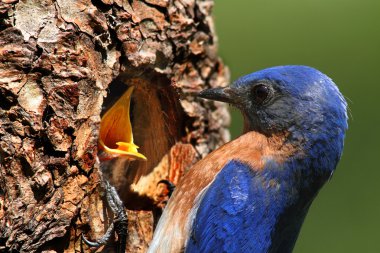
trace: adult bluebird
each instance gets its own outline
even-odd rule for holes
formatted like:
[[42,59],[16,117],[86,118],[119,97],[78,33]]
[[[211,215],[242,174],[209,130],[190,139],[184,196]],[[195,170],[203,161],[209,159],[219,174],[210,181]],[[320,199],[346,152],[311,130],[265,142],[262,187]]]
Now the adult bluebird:
[[331,79],[317,70],[307,66],[280,66],[259,71],[242,77],[228,87],[203,90],[199,97],[230,103],[240,109],[244,117],[244,131],[243,135],[219,148],[194,165],[183,178],[174,192],[158,224],[148,252],[170,253],[177,252],[291,252],[294,246],[304,219],[313,200],[323,185],[332,175],[342,154],[345,132],[348,126],[345,100]]

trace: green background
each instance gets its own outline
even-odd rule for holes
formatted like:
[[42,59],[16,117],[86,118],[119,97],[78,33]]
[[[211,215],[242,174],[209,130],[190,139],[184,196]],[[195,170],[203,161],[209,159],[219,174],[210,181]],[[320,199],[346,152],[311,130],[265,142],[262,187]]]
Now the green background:
[[[378,98],[379,94],[380,60],[380,0],[222,0],[215,0],[214,14],[219,42],[219,53],[230,70],[232,80],[254,71],[276,65],[299,64],[315,67],[333,78],[348,101],[351,113],[343,157],[333,178],[322,190],[313,204],[304,224],[294,252],[380,252],[380,165],[376,160],[380,157],[379,142],[379,127],[380,119]],[[231,128],[233,138],[238,135],[242,127],[242,118],[234,109]]]

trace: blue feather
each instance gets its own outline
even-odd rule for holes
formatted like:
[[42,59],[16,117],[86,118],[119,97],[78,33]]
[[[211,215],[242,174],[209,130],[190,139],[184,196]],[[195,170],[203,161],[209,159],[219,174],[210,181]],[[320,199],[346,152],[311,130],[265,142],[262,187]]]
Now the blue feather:
[[[220,172],[207,190],[201,202],[194,221],[190,238],[186,247],[186,253],[199,252],[266,252],[273,247],[272,236],[276,232],[279,218],[294,202],[297,196],[293,195],[292,187],[288,180],[276,185],[271,183],[278,174],[263,173],[259,171],[255,171],[247,165],[237,161],[230,161]],[[290,243],[290,251],[294,244],[295,240]],[[296,238],[290,235],[285,238]],[[288,252],[285,247],[282,252]],[[303,220],[303,215],[298,216]],[[293,229],[298,233],[298,228]]]

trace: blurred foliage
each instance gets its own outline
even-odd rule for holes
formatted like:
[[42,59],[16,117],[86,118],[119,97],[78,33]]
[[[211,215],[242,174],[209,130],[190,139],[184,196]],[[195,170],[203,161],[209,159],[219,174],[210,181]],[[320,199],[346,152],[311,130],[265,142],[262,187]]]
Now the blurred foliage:
[[[257,0],[248,1],[244,0],[215,0],[214,14],[219,42],[219,52],[230,69],[233,81],[242,75],[271,66],[293,64],[309,65],[318,69],[330,76],[337,84],[349,103],[351,114],[343,157],[333,178],[322,190],[313,204],[304,224],[294,252],[299,253],[330,252],[334,253],[345,252],[380,252],[380,217],[380,166],[375,160],[380,154],[379,142],[380,106],[378,95],[380,90],[378,77],[380,54],[380,1],[376,0]],[[242,117],[234,109],[231,128],[233,138],[240,134],[242,126]]]

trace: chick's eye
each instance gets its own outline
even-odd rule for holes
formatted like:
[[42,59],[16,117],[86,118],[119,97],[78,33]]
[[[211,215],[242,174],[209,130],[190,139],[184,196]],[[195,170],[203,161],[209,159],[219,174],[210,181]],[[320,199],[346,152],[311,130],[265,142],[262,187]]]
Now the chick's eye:
[[261,84],[260,85],[256,85],[253,89],[252,93],[255,103],[260,104],[264,103],[267,99],[269,97],[270,93],[271,92],[269,87],[265,85]]

